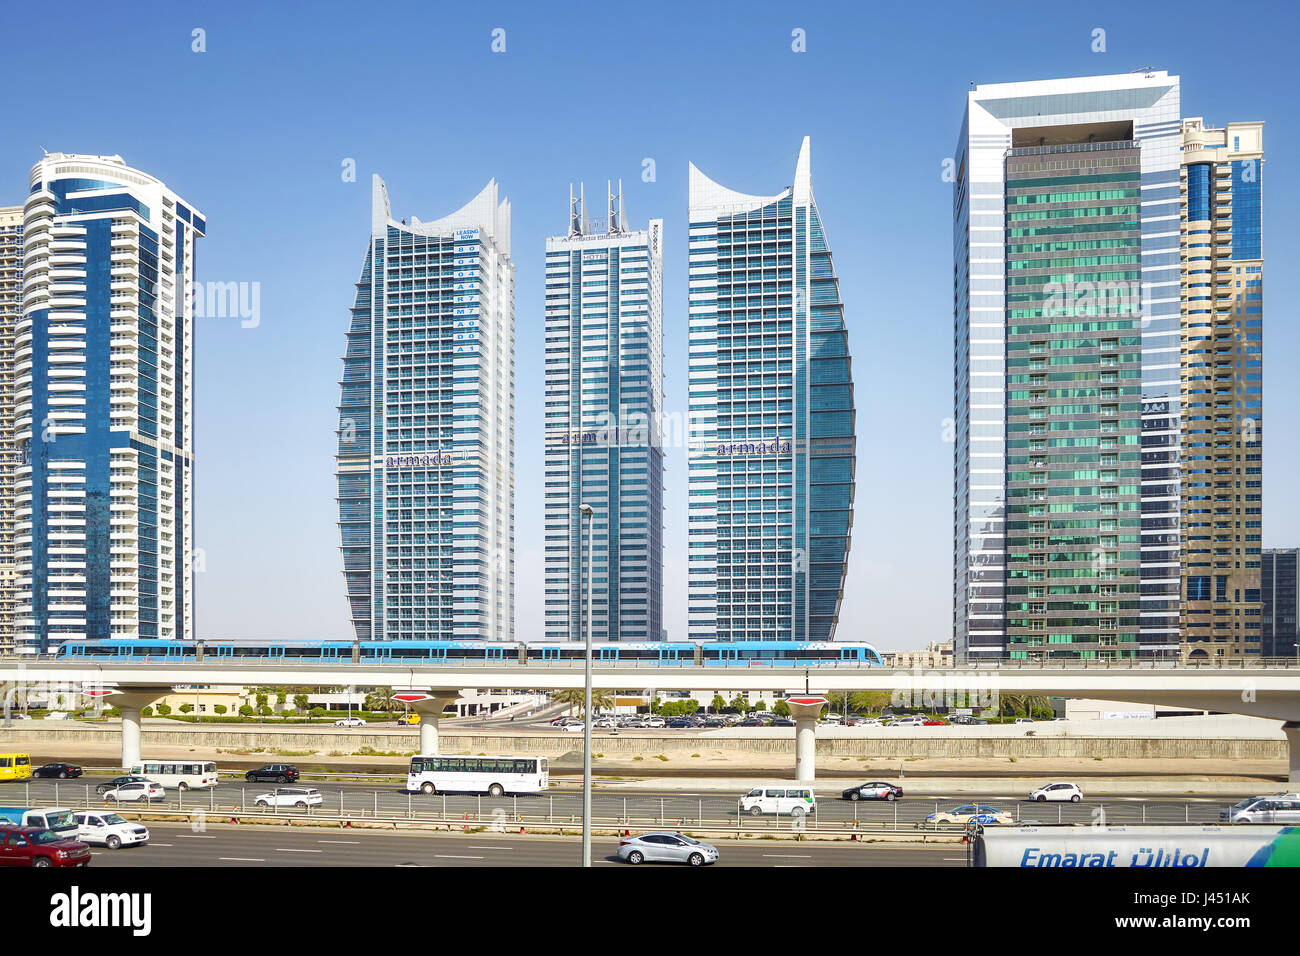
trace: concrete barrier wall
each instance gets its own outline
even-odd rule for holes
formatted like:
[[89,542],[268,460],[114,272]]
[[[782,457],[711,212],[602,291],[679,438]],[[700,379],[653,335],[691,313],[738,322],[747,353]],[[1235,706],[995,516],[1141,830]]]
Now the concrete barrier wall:
[[[818,737],[818,757],[922,758],[1018,757],[1064,758],[1213,759],[1287,760],[1286,739],[1105,736],[896,736],[873,734],[858,736]],[[142,730],[142,750],[149,756],[182,756],[191,748],[256,751],[308,751],[321,754],[352,754],[366,747],[379,752],[415,753],[418,733],[310,729],[239,730],[236,726],[174,729],[146,725]],[[791,754],[794,748],[793,732],[780,735],[702,736],[693,734],[594,736],[593,751],[609,756],[687,755],[704,751],[755,754]],[[445,731],[440,735],[442,752],[558,756],[582,750],[581,734],[506,734]],[[47,755],[77,745],[121,746],[118,726],[70,726],[0,730],[0,749],[35,750]]]

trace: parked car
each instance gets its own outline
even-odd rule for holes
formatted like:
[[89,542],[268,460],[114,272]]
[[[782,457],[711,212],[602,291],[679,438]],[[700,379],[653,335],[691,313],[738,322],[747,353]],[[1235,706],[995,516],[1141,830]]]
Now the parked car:
[[1235,824],[1257,823],[1268,824],[1300,824],[1300,793],[1283,793],[1270,796],[1255,797],[1244,800],[1219,813],[1219,819],[1224,822]]
[[701,726],[705,728],[722,728],[727,726],[727,722],[722,718],[718,717],[709,717],[702,722]]
[[146,780],[142,782],[133,782],[125,783],[118,787],[107,791],[103,795],[106,803],[111,801],[116,803],[161,800],[166,798],[166,791],[162,786],[151,781]]
[[83,772],[81,767],[73,764],[63,763],[52,763],[33,769],[32,776],[37,778],[44,777],[63,779],[81,777]]
[[667,728],[678,729],[684,729],[691,728],[695,725],[693,721],[688,718],[680,717],[667,721],[665,725]]
[[677,862],[695,866],[711,864],[718,860],[719,854],[715,847],[679,833],[664,831],[643,834],[622,839],[619,846],[618,855],[620,859],[633,864],[645,862]]
[[60,838],[58,834],[43,828],[0,825],[0,866],[35,867],[76,867],[89,865],[91,856],[90,848],[85,842]]
[[1038,802],[1048,802],[1059,801],[1078,802],[1083,799],[1083,794],[1080,788],[1072,783],[1052,783],[1038,788],[1030,793],[1028,800]]
[[752,815],[775,814],[801,817],[814,811],[816,807],[815,793],[806,785],[774,785],[754,788],[741,798],[741,810]]
[[96,785],[96,794],[103,794],[129,783],[147,783],[152,782],[147,778],[142,776],[127,775],[116,777],[106,782]]
[[1036,722],[1034,719],[1025,717],[1016,717],[1013,722],[1015,724],[1031,724]]
[[128,821],[118,814],[94,811],[84,812],[80,811],[72,814],[78,825],[77,839],[85,843],[103,845],[112,850],[129,845],[147,844],[149,838],[148,829],[142,825]]
[[245,779],[249,782],[265,782],[292,783],[298,781],[300,774],[296,766],[284,764],[270,764],[246,772]]
[[882,726],[881,720],[876,718],[851,718],[846,722],[848,726],[867,727],[878,727]]
[[663,728],[666,726],[666,722],[664,718],[656,716],[645,719],[644,726],[648,728]]
[[735,726],[740,727],[760,727],[765,726],[765,722],[758,718],[754,717],[750,717],[736,722]]
[[925,724],[926,718],[918,715],[910,715],[898,718],[893,720],[890,726],[921,726]]
[[584,732],[585,728],[584,724],[581,722],[572,723],[563,725],[561,729],[567,732],[571,732],[580,733]]
[[931,824],[952,824],[965,825],[973,820],[983,825],[1004,824],[1011,824],[1015,821],[1010,814],[985,805],[963,805],[950,810],[929,814],[924,821]]
[[311,787],[281,787],[269,793],[261,794],[255,797],[255,805],[266,808],[292,807],[300,809],[323,805],[323,796],[317,788]]
[[366,721],[358,717],[346,717],[334,721],[334,727],[361,727],[366,725]]
[[941,719],[935,718],[928,718],[923,721],[923,726],[947,726],[947,722]]
[[842,798],[853,801],[878,799],[880,800],[893,801],[903,796],[902,787],[881,781],[865,783],[842,791]]
[[795,725],[794,721],[787,718],[777,718],[772,720],[769,726],[776,727],[794,727]]

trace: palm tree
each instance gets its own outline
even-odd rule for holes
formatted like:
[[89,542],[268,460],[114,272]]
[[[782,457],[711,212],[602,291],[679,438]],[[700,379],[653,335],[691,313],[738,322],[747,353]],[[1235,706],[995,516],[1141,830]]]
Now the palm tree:
[[[555,692],[552,696],[553,700],[568,705],[571,715],[577,708],[580,712],[585,702],[585,689],[567,689]],[[613,696],[607,691],[592,690],[592,704],[594,709],[599,710],[607,709],[613,706]]]
[[363,706],[368,711],[375,713],[391,712],[399,708],[399,703],[391,699],[391,688],[380,688],[368,693]]

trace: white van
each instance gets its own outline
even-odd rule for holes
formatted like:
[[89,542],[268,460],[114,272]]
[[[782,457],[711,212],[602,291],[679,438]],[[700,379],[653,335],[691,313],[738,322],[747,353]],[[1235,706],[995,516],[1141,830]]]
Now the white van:
[[808,784],[781,784],[758,787],[753,789],[741,798],[741,810],[752,815],[774,814],[800,817],[813,812],[816,808],[815,794]]

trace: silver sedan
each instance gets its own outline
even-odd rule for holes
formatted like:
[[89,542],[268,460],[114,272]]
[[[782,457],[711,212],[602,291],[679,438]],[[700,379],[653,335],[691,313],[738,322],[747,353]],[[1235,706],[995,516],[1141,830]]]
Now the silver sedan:
[[618,851],[619,859],[634,864],[645,862],[673,862],[699,866],[716,862],[719,856],[717,847],[697,841],[680,833],[668,831],[647,833],[622,839]]

